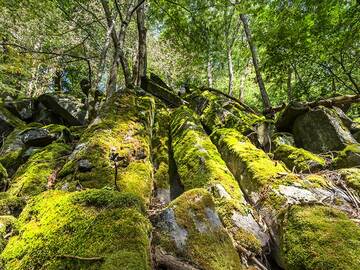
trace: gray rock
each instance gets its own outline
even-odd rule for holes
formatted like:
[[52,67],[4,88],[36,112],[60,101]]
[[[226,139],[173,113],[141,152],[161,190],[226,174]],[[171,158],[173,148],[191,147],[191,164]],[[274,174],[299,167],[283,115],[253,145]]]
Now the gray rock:
[[22,120],[26,122],[31,122],[35,111],[35,103],[33,99],[28,98],[26,99],[22,99],[14,101],[15,100],[9,100],[4,103],[4,107],[10,111],[13,114]]
[[32,128],[26,130],[21,133],[21,139],[23,143],[27,146],[39,147],[43,147],[53,142],[56,138],[56,137],[51,134],[48,130],[40,128]]
[[296,118],[292,131],[297,146],[316,153],[341,150],[348,145],[357,143],[346,126],[345,126],[335,110],[323,107],[318,107]]
[[38,100],[51,114],[56,116],[61,119],[63,124],[70,126],[79,126],[85,124],[86,110],[85,105],[80,100],[70,96],[61,95],[61,96],[46,94],[39,96]]
[[246,231],[251,233],[254,234],[261,243],[262,246],[266,246],[266,245],[269,241],[269,235],[265,232],[264,231],[256,221],[250,213],[246,216],[234,211],[232,215],[232,219],[235,225],[239,228]]
[[175,243],[176,247],[180,250],[184,249],[186,245],[186,242],[188,234],[187,230],[186,230],[178,225],[176,221],[174,210],[172,208],[168,208],[160,214],[159,222],[158,226],[168,232],[171,236]]
[[0,145],[2,145],[5,138],[17,127],[24,125],[26,123],[24,123],[19,119],[15,116],[10,113],[6,108],[0,106]]
[[78,168],[79,172],[90,172],[94,166],[92,164],[89,160],[85,159],[83,159],[78,161]]

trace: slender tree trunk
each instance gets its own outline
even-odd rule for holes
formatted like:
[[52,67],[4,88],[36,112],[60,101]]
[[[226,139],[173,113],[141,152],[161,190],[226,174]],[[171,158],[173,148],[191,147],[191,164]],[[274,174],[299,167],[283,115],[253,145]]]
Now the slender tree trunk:
[[56,70],[54,79],[55,91],[55,92],[60,93],[62,92],[62,71],[60,70]]
[[145,2],[138,8],[137,12],[137,16],[138,38],[138,50],[137,67],[138,65],[137,72],[137,76],[135,84],[140,87],[142,78],[146,77],[147,63],[147,30],[145,24],[145,9],[146,7]]
[[109,74],[108,85],[107,89],[107,93],[106,97],[108,98],[112,96],[116,91],[117,85],[117,79],[118,61],[118,54],[116,50],[115,50]]
[[211,87],[209,88],[213,87],[213,83],[212,70],[212,64],[210,56],[208,59],[207,66],[207,73],[208,87]]
[[239,100],[243,103],[244,103],[245,95],[245,86],[246,80],[250,72],[250,65],[249,60],[246,64],[240,78],[240,83]]
[[233,94],[234,75],[233,69],[232,54],[232,49],[229,47],[227,50],[228,69],[229,82],[228,89],[228,94],[232,96]]
[[287,83],[287,95],[288,101],[289,103],[292,99],[292,68],[290,67],[288,68]]
[[253,42],[249,24],[247,16],[245,14],[241,14],[240,17],[243,24],[246,36],[247,41],[251,51],[254,68],[255,68],[256,76],[260,91],[265,111],[270,111],[271,107],[271,105],[270,100],[266,91],[265,87],[260,71],[260,66],[259,66],[257,50],[255,45]]

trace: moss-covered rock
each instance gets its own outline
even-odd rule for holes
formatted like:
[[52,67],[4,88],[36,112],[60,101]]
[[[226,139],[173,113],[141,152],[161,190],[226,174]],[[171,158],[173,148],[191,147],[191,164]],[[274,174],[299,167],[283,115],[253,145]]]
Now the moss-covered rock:
[[9,134],[16,128],[20,128],[26,124],[8,111],[3,105],[4,104],[0,104],[0,145]]
[[215,211],[215,207],[214,202],[210,193],[203,189],[193,189],[184,193],[170,204],[160,215],[161,222],[158,223],[158,230],[156,236],[156,242],[167,249],[165,250],[190,262],[201,269],[243,269],[239,257],[227,232],[223,226],[219,217]]
[[226,166],[217,150],[203,129],[199,121],[192,111],[185,107],[182,107],[173,112],[171,123],[172,146],[177,167],[183,185],[186,191],[193,188],[209,188],[218,184],[222,185],[231,197],[238,200],[243,200],[242,194],[236,181]]
[[339,152],[336,158],[335,158],[333,162],[333,166],[338,169],[343,168],[347,168],[360,166],[360,144],[352,144],[354,145],[349,145],[344,148],[343,150]]
[[[329,211],[339,212],[332,208],[338,208],[348,209],[350,213],[353,210],[342,197],[330,192],[326,190],[326,180],[322,177],[320,182],[318,177],[299,178],[295,175],[290,174],[281,164],[275,163],[261,150],[252,145],[248,139],[234,129],[221,129],[215,131],[212,136],[213,141],[216,143],[222,156],[237,179],[245,193],[252,203],[257,206],[261,215],[271,230],[276,233],[279,232],[282,223],[286,222],[287,212],[292,213],[293,205],[307,205],[309,213],[316,213],[317,210],[316,203],[325,203],[323,200],[324,196],[335,196],[334,203],[328,203],[331,207]],[[294,233],[295,240],[287,243],[289,245],[282,245],[281,253],[279,258],[279,251],[280,241],[275,242],[274,253],[279,264],[286,269],[303,269],[304,265],[303,259],[315,257],[319,255],[313,254],[311,249],[306,249],[306,246],[312,246],[316,247],[316,252],[320,252],[328,249],[328,245],[331,241],[322,241],[321,237],[301,238],[311,230],[311,225],[302,227],[294,225],[293,230],[284,226],[280,235],[281,241],[285,241],[288,234]],[[357,244],[358,238],[357,234],[360,229],[357,224],[350,219],[346,214],[341,214],[341,218],[344,222],[343,224],[356,233],[349,241]],[[344,236],[341,231],[334,230],[332,225],[319,228],[318,235],[322,234],[327,237],[334,237],[334,239],[340,239]],[[296,257],[296,246],[298,242],[297,238],[303,240],[302,260],[293,259]],[[326,256],[320,256],[323,261],[316,263],[310,261],[310,265],[316,265],[317,267],[305,269],[327,269]],[[333,215],[323,215],[320,222],[331,224],[333,221]],[[333,262],[338,255],[343,260],[344,254],[334,254]],[[334,265],[335,269],[342,269],[340,265]],[[293,252],[293,256],[287,256],[288,252]],[[348,259],[353,260],[353,255],[349,255]],[[346,246],[344,250],[349,249]]]
[[0,191],[4,191],[7,185],[8,179],[8,174],[6,168],[4,168],[4,167],[0,162]]
[[169,162],[169,146],[170,114],[166,108],[159,108],[155,114],[154,124],[152,134],[152,162],[154,166],[154,173],[155,195],[159,202],[163,204],[170,202],[170,185]]
[[321,270],[333,269],[350,270],[357,269],[360,265],[360,229],[358,225],[350,221],[348,217],[343,213],[328,207],[320,206],[293,206],[286,214],[281,227],[281,248],[282,258],[286,266],[285,269],[302,270],[318,269]]
[[[116,181],[121,191],[126,191],[133,192],[140,196],[149,204],[152,187],[152,165],[150,161],[150,148],[151,126],[153,121],[154,103],[153,98],[143,97],[137,97],[129,93],[125,93],[121,95],[115,95],[102,110],[98,118],[86,129],[74,151],[63,168],[59,173],[59,177],[62,179],[58,186],[60,188],[66,188],[69,190],[75,190],[78,184],[85,188],[95,188],[110,187],[114,188],[115,176],[115,171],[114,162],[110,159],[111,155],[117,155],[118,163],[118,173]],[[81,161],[86,161],[86,163],[91,165],[89,169],[84,171],[80,167]]]
[[194,188],[204,188],[210,190],[215,199],[216,210],[226,228],[231,234],[235,242],[243,247],[256,253],[260,253],[262,246],[267,245],[268,237],[251,214],[252,210],[246,203],[239,185],[221,157],[217,149],[205,132],[202,128],[200,122],[194,113],[186,107],[182,107],[173,112],[171,123],[172,145],[174,156],[181,182],[186,190],[190,190]]
[[275,159],[280,160],[285,163],[285,164],[290,170],[298,172],[314,172],[324,168],[327,162],[322,158],[304,149],[294,147],[294,146],[283,144],[275,149],[274,155]]
[[[201,116],[201,121],[205,127],[212,131],[215,128],[229,127],[234,128],[245,134],[250,134],[255,130],[255,126],[264,122],[266,118],[245,111],[245,109],[238,104],[224,97],[221,97],[215,94],[208,91],[203,91],[200,95],[202,100],[203,106],[198,112]],[[195,97],[191,97],[192,100]]]
[[7,244],[9,236],[12,234],[15,229],[16,218],[12,216],[0,216],[0,252],[2,252]]
[[60,143],[53,143],[38,151],[30,157],[28,161],[18,170],[12,179],[10,185],[8,192],[14,195],[18,196],[20,195],[27,198],[38,194],[46,190],[54,187],[58,171],[59,171],[65,162],[65,160],[71,149],[68,145]]
[[[144,215],[141,199],[131,194],[121,193],[105,190],[89,190],[80,192],[69,193],[62,191],[51,191],[43,193],[28,204],[19,218],[17,223],[18,235],[13,236],[2,253],[3,269],[14,270],[43,269],[143,269],[150,269],[150,250],[149,235],[151,226]],[[86,260],[86,258],[96,258],[93,260]]]
[[355,144],[356,142],[347,127],[343,123],[336,111],[325,107],[318,107],[296,118],[292,132],[294,134],[296,145],[312,152],[317,153],[342,150],[345,147],[350,144]]
[[25,199],[20,197],[14,196],[7,192],[1,192],[0,195],[0,214],[1,216],[6,215],[11,215],[17,217],[25,206]]

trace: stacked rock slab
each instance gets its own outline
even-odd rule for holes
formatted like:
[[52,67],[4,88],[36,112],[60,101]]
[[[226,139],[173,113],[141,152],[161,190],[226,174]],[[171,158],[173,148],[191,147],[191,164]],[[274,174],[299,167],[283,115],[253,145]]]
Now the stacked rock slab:
[[221,158],[217,150],[203,129],[195,114],[189,109],[184,106],[173,111],[171,122],[171,133],[173,153],[182,185],[184,186],[185,192],[169,205],[160,215],[157,226],[160,233],[158,243],[163,247],[167,247],[166,251],[175,254],[179,254],[185,259],[192,262],[202,269],[242,269],[237,250],[238,245],[255,255],[262,253],[262,247],[266,245],[268,238],[254,218],[250,207],[245,201],[239,186]]
[[[211,137],[213,141],[217,146],[223,158],[239,183],[245,195],[256,208],[268,226],[273,240],[273,254],[279,265],[285,269],[356,269],[360,263],[360,227],[356,222],[352,221],[348,214],[355,210],[347,202],[350,198],[337,197],[335,201],[323,200],[328,196],[337,196],[332,192],[328,193],[328,184],[324,178],[309,175],[306,179],[302,179],[291,173],[279,163],[273,162],[266,153],[254,146],[247,137],[240,133],[238,128],[222,128],[215,124],[209,127],[213,133]],[[202,111],[206,112],[207,107]]]
[[[104,107],[99,117],[83,134],[73,153],[67,157],[61,155],[68,151],[68,146],[58,142],[53,143],[32,155],[26,164],[19,169],[15,175],[13,184],[1,199],[1,214],[15,210],[11,205],[23,207],[23,201],[16,201],[17,195],[31,197],[15,224],[17,228],[10,232],[12,236],[1,254],[1,268],[8,270],[47,269],[134,269],[151,269],[150,239],[151,225],[146,214],[152,191],[152,166],[150,162],[150,139],[154,108],[153,98],[139,97],[127,91],[113,97]],[[60,172],[60,167],[65,161],[65,165]],[[115,182],[119,188],[117,192]],[[116,162],[117,172],[114,166]],[[48,191],[45,189],[57,189]]]

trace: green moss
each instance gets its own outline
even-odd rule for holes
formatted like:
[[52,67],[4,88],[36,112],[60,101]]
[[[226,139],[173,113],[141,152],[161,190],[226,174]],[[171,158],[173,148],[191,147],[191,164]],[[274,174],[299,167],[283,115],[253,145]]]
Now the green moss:
[[207,128],[208,128],[212,131],[216,128],[234,128],[244,134],[248,134],[252,132],[257,124],[262,123],[267,120],[263,117],[260,117],[254,114],[247,112],[238,104],[234,102],[229,102],[229,100],[225,98],[222,98],[208,91],[204,91],[201,95],[203,100],[202,102],[206,104],[205,108],[201,111],[201,120]]
[[211,187],[219,184],[223,186],[233,199],[243,200],[243,197],[238,184],[222,159],[216,148],[212,143],[210,139],[202,128],[197,118],[190,110],[185,107],[181,107],[174,112],[172,116],[171,126],[172,142],[174,157],[181,180],[185,190],[189,190],[195,188]]
[[170,114],[166,108],[161,108],[156,111],[154,124],[152,130],[152,136],[151,147],[152,161],[155,170],[154,177],[156,188],[166,189],[170,189],[169,170],[169,130]]
[[211,136],[212,140],[214,141],[223,157],[227,162],[228,166],[239,181],[241,187],[249,193],[254,192],[259,192],[260,189],[274,182],[282,183],[292,179],[287,179],[279,176],[288,175],[288,170],[278,163],[275,163],[268,157],[266,153],[254,146],[249,140],[234,129],[217,129]]
[[47,130],[54,136],[56,136],[57,140],[56,140],[57,142],[70,143],[72,140],[72,135],[70,129],[62,125],[51,124],[43,127],[42,128]]
[[288,212],[286,217],[283,221],[281,235],[281,251],[286,269],[302,270],[311,269],[334,269],[349,270],[358,269],[360,262],[360,228],[343,213],[328,207],[318,206],[309,207],[303,206],[293,206]]
[[[75,190],[75,186],[79,183],[85,188],[95,188],[110,187],[114,188],[115,176],[115,169],[114,164],[110,159],[110,153],[117,152],[121,160],[119,164],[117,181],[122,190],[132,192],[142,196],[145,202],[149,202],[151,192],[152,178],[152,169],[150,161],[150,131],[149,126],[152,122],[152,117],[153,104],[151,98],[141,98],[125,94],[120,96],[115,95],[113,98],[101,112],[100,117],[91,124],[86,130],[80,140],[77,148],[59,173],[61,180],[58,185],[59,188],[66,183],[70,190]],[[87,160],[92,164],[93,168],[87,172],[79,172],[77,163],[81,160]]]
[[12,175],[20,165],[22,161],[22,155],[26,149],[25,145],[22,143],[21,138],[19,134],[24,130],[23,126],[22,128],[17,128],[8,135],[3,144],[1,148],[0,162],[8,171],[10,175]]
[[17,117],[15,116],[6,109],[3,104],[0,104],[0,115],[2,119],[15,128],[17,127],[21,127],[25,126],[25,122],[24,122]]
[[339,152],[337,156],[334,160],[333,163],[333,167],[338,168],[336,169],[355,167],[360,165],[360,144],[354,144],[346,146],[342,151]]
[[16,218],[12,216],[0,216],[0,252],[2,252],[7,244],[8,240],[4,238],[7,234],[12,232],[15,228]]
[[48,186],[49,178],[52,174],[57,172],[62,166],[65,160],[65,156],[70,153],[70,148],[68,145],[57,143],[53,143],[39,151],[34,154],[17,172],[13,178],[8,192],[15,195],[21,195],[27,197],[31,196],[36,195],[46,190]]
[[321,169],[325,166],[326,161],[322,158],[306,150],[292,146],[283,144],[276,148],[274,154],[274,158],[283,161],[287,167],[291,170],[296,170],[296,172],[312,172]]
[[3,192],[1,193],[0,194],[0,215],[9,215],[18,216],[21,212],[23,208],[25,205],[25,201],[24,199],[20,197],[14,196],[7,192]]
[[[214,210],[215,205],[211,194],[204,189],[193,189],[184,193],[169,205],[167,209],[173,209],[175,215],[176,223],[187,231],[186,243],[183,250],[179,251],[181,256],[197,265],[202,269],[243,269],[239,257],[232,243],[231,239],[222,225]],[[213,213],[214,217],[209,218],[209,213]]]
[[347,169],[343,169],[339,170],[339,172],[344,180],[345,180],[346,184],[357,192],[360,197],[360,169],[358,168],[349,168]]
[[[4,263],[4,269],[14,270],[41,269],[97,269],[101,270],[110,269],[150,269],[150,245],[148,236],[150,232],[150,223],[139,210],[140,199],[129,194],[121,194],[117,192],[104,190],[89,190],[81,192],[69,193],[61,191],[54,191],[46,192],[35,198],[24,210],[19,219],[18,225],[19,235],[12,237],[1,256]],[[103,261],[86,262],[81,260],[59,257],[63,256],[102,257]]]

